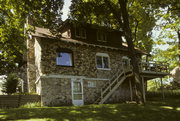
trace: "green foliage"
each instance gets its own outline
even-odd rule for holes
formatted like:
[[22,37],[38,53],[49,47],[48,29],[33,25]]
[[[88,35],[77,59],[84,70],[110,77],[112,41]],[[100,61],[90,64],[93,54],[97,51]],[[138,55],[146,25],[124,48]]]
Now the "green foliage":
[[172,69],[178,65],[179,65],[180,56],[180,47],[179,49],[180,36],[178,36],[178,33],[180,33],[180,11],[180,1],[178,0],[170,0],[172,1],[166,0],[157,0],[159,1],[152,0],[148,0],[144,2],[146,2],[150,4],[152,4],[152,6],[156,12],[155,13],[154,15],[158,21],[156,27],[157,30],[161,32],[157,38],[157,40],[155,44],[162,46],[164,45],[167,49],[162,50],[158,48],[157,47],[154,51],[155,59],[158,60],[162,60],[167,62],[170,64],[170,68]]
[[4,82],[3,81],[2,88],[2,92],[8,94],[8,95],[14,93],[16,93],[18,89],[19,79],[15,73],[10,73],[12,74],[9,74]]
[[178,60],[178,55],[179,53],[178,46],[172,45],[173,46],[169,46],[166,50],[162,50],[158,48],[154,49],[154,52],[152,53],[154,56],[153,55],[154,59],[154,60],[159,61],[161,61],[166,62],[169,66],[169,70],[171,70],[178,65],[179,61]]
[[36,108],[41,107],[41,103],[39,102],[35,102],[33,103],[28,103],[24,105],[20,106],[20,108]]
[[156,98],[154,97],[159,98],[163,98],[163,94],[164,92],[164,98],[168,99],[169,98],[180,98],[180,90],[164,90],[164,91],[162,94],[162,91],[150,91],[146,93],[148,95],[146,95],[148,99],[151,98]]
[[147,82],[147,90],[150,91],[155,91],[159,90],[159,89],[161,85],[159,80],[155,79],[153,80],[151,80]]
[[63,4],[63,0],[10,0],[0,0],[0,75],[2,75],[8,73],[17,68],[22,66],[22,65],[26,63],[23,61],[23,53],[26,51],[25,46],[26,45],[25,40],[27,39],[25,35],[25,31],[27,32],[29,30],[25,30],[25,25],[26,19],[27,17],[30,21],[28,22],[34,26],[45,27],[47,27],[54,31],[58,29],[61,22],[61,11]]
[[39,95],[37,93],[33,92],[18,92],[16,93],[12,94],[14,95]]
[[[123,26],[118,21],[118,19],[122,19],[120,14],[121,9],[118,3],[118,0],[72,0],[72,4],[70,8],[71,12],[71,18],[77,20],[84,22],[88,22],[88,23],[101,25],[110,27],[116,29],[121,29],[122,31]],[[153,10],[152,8],[151,10],[149,5],[145,5],[144,6],[143,1],[133,0],[134,1],[129,0],[128,5],[128,12],[130,20],[130,26],[133,34],[134,42],[135,45],[143,50],[145,50],[150,53],[152,46],[153,42],[151,38],[152,33],[151,32],[155,24],[155,19],[153,15]],[[109,3],[113,8],[113,9],[109,7]],[[114,14],[116,11],[117,15]]]

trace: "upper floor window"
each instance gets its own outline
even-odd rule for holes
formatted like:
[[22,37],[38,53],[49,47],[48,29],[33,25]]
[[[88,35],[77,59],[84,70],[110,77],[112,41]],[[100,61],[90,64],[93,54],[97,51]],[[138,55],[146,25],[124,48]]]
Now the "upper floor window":
[[110,62],[109,55],[105,53],[97,53],[96,56],[96,67],[99,69],[103,69],[107,70],[105,69],[109,70],[110,68],[110,64],[109,60]]
[[86,39],[86,30],[84,28],[76,27],[75,28],[75,36],[79,38]]
[[99,41],[106,42],[107,40],[107,33],[106,33],[102,31],[98,31],[97,34],[97,40]]
[[62,66],[73,66],[73,57],[72,52],[65,51],[61,50],[63,51],[60,51],[57,53],[56,64]]
[[123,66],[127,68],[128,67],[130,66],[130,60],[127,56],[123,56],[122,58]]

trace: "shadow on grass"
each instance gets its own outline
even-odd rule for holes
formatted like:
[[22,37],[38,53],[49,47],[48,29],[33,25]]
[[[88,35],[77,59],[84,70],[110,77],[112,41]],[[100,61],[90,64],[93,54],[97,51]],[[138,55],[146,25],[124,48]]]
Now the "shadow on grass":
[[41,120],[58,121],[179,121],[180,119],[180,99],[174,99],[170,100],[159,101],[153,100],[149,102],[146,103],[146,105],[128,104],[115,104],[93,105],[89,105],[77,107],[76,106],[62,107],[52,107],[32,108],[27,108],[5,109],[0,109],[0,120],[26,120],[30,119],[33,120],[38,120],[43,119]]

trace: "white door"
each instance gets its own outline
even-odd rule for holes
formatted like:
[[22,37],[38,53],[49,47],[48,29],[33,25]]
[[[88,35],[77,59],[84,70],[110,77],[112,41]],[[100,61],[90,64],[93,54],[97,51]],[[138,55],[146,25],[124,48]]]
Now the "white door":
[[72,101],[73,105],[78,105],[76,106],[83,105],[84,104],[83,95],[83,80],[81,79],[73,79],[71,80],[72,82],[71,81],[72,89]]

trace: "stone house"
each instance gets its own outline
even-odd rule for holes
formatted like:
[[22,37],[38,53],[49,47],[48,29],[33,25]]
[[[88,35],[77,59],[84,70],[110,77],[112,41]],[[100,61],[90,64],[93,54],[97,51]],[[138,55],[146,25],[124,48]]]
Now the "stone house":
[[[132,79],[132,70],[130,64],[130,60],[128,56],[128,51],[127,46],[123,42],[122,37],[122,32],[105,27],[101,27],[96,25],[86,24],[79,23],[66,20],[60,28],[60,32],[61,36],[55,36],[50,33],[48,29],[40,28],[36,27],[35,33],[32,33],[30,37],[27,41],[27,79],[29,91],[33,92],[33,91],[41,95],[42,104],[48,106],[71,105],[79,105],[97,103],[99,104],[104,103],[114,103],[122,101],[128,101],[134,100],[134,92],[135,86]],[[167,75],[166,69],[164,65],[158,68],[153,68],[155,64],[147,62],[141,63],[141,56],[147,54],[136,48],[136,53],[139,58],[141,66],[141,72],[143,80],[144,98],[145,100],[145,89],[146,81],[149,79],[160,77]]]

